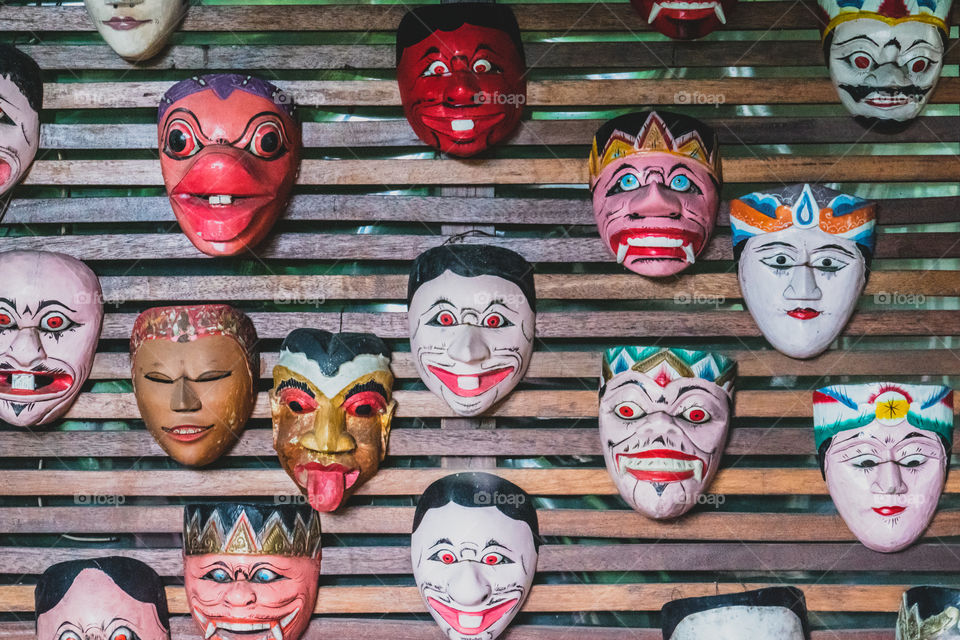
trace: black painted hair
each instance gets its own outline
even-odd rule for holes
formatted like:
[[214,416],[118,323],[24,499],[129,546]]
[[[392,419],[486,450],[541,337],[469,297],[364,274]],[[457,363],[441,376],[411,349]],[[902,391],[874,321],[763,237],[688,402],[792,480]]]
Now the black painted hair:
[[291,332],[282,343],[281,351],[287,350],[293,353],[302,353],[317,364],[325,376],[334,376],[341,365],[352,360],[360,354],[378,354],[390,358],[391,352],[383,340],[374,334],[366,333],[337,333],[311,328],[299,328]]
[[40,69],[36,62],[29,56],[9,44],[0,44],[0,76],[9,78],[21,91],[26,97],[31,108],[35,111],[40,112],[42,108],[43,98],[43,87]]
[[781,607],[791,610],[800,619],[805,639],[809,637],[810,631],[807,616],[807,609],[803,592],[795,587],[771,587],[757,590],[712,596],[679,599],[668,602],[661,608],[661,623],[664,639],[669,640],[678,625],[687,617],[693,614],[717,608],[735,606],[772,607]]
[[432,248],[420,254],[413,263],[408,282],[407,299],[409,303],[418,289],[424,284],[440,276],[448,270],[457,275],[465,277],[475,277],[485,275],[497,276],[515,284],[521,289],[532,310],[536,312],[536,297],[533,266],[519,254],[504,248],[486,245],[474,245],[452,244]]
[[413,526],[413,533],[418,529],[423,518],[429,510],[442,507],[451,502],[463,506],[472,508],[495,507],[509,518],[525,522],[530,528],[537,549],[541,544],[537,514],[536,510],[529,495],[518,486],[498,476],[482,472],[464,472],[446,476],[434,482],[424,491],[417,504]]
[[465,24],[496,29],[504,32],[510,37],[523,58],[524,54],[520,30],[512,9],[508,6],[484,2],[465,2],[422,6],[407,12],[401,21],[397,31],[396,42],[396,61],[398,65],[405,49],[422,41],[437,31],[454,31]]
[[80,573],[85,570],[92,569],[102,571],[122,590],[137,601],[154,605],[163,628],[170,631],[169,615],[164,587],[160,578],[150,566],[136,559],[117,556],[111,556],[84,560],[76,560],[63,562],[50,566],[40,577],[35,589],[35,613],[37,617],[53,609],[64,597]]

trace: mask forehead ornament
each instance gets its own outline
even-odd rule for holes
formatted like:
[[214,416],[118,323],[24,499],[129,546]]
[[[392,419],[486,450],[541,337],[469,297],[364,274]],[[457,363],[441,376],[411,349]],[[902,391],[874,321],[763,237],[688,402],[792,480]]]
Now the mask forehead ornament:
[[607,349],[603,355],[600,392],[599,429],[606,467],[621,496],[632,508],[651,518],[673,518],[689,511],[709,485],[720,463],[729,425],[736,368],[735,362],[721,354],[674,348],[627,346]]
[[758,192],[730,201],[730,216],[740,286],[747,307],[763,335],[779,351],[793,358],[808,358],[821,354],[840,333],[852,314],[865,283],[869,260],[874,252],[877,204],[818,185],[801,184],[766,193]]
[[620,265],[636,273],[654,277],[673,275],[693,264],[706,245],[715,225],[722,177],[718,138],[714,130],[696,119],[680,114],[661,111],[644,111],[621,116],[606,123],[595,135],[589,159],[590,188],[592,192],[595,217],[601,237]]
[[875,382],[855,385],[839,385],[821,388],[813,396],[815,442],[822,470],[835,506],[852,533],[866,546],[876,551],[891,552],[902,550],[918,539],[932,519],[944,486],[953,431],[953,391],[946,386]]

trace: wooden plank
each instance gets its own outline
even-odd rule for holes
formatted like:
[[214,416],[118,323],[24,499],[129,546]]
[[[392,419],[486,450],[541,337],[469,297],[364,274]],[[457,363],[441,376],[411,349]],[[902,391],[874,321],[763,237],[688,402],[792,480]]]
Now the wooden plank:
[[[771,583],[749,582],[739,583],[701,582],[697,583],[622,583],[613,585],[593,584],[540,584],[533,587],[523,609],[527,612],[606,611],[657,611],[668,601],[679,598],[731,593],[771,586]],[[315,614],[421,613],[425,610],[417,587],[355,586],[320,586]],[[892,612],[897,610],[903,591],[912,585],[906,584],[857,585],[826,584],[798,584],[804,591],[808,610],[815,612]],[[27,612],[33,610],[33,586],[0,586],[0,612]],[[166,587],[168,606],[171,613],[182,614],[188,611],[183,587]]]
[[[753,145],[758,144],[837,144],[890,143],[890,134],[864,129],[849,117],[808,118],[742,117],[738,118],[702,118],[717,130],[721,144]],[[349,120],[334,122],[308,122],[303,124],[303,142],[306,147],[360,147],[417,146],[421,144],[406,120]],[[157,145],[157,127],[151,124],[43,124],[41,132],[41,147],[52,149],[154,149]],[[523,120],[516,135],[509,140],[509,145],[542,146],[573,145],[584,148],[604,120],[557,120]],[[960,126],[960,118],[952,116],[922,117],[905,132],[898,135],[897,142],[922,142],[939,143],[955,140]]]
[[[407,274],[397,275],[343,276],[133,276],[100,278],[104,299],[112,304],[146,301],[191,301],[224,300],[242,301],[271,300],[276,304],[311,304],[318,306],[332,300],[402,300],[406,298]],[[718,303],[742,297],[735,273],[687,275],[664,281],[636,277],[632,274],[575,275],[567,274],[536,274],[535,281],[538,300],[608,300],[671,299],[680,304],[702,299]],[[925,271],[873,271],[864,293],[868,297],[895,291],[925,296],[960,296],[960,271]]]
[[[444,243],[447,238],[441,235],[393,235],[363,234],[362,242],[357,234],[291,233],[278,232],[270,236],[255,251],[260,259],[305,260],[370,260],[411,261],[424,251]],[[162,234],[142,233],[87,235],[30,235],[4,238],[4,246],[13,249],[35,249],[64,252],[85,261],[108,260],[134,260],[143,263],[148,255],[151,260],[193,259],[208,260],[208,256],[201,254],[179,230],[171,226],[171,232]],[[593,263],[608,263],[614,269],[614,262],[609,250],[598,237],[504,237],[470,236],[460,240],[465,244],[485,244],[499,246],[516,251],[531,262],[556,263],[569,263],[572,255],[580,262]],[[960,247],[955,232],[927,232],[879,234],[874,258],[930,258],[939,259],[960,257]],[[702,262],[733,259],[733,249],[728,236],[714,236],[698,258]]]
[[[406,9],[405,5],[385,5],[306,6],[222,6],[192,7],[179,29],[187,32],[278,31],[394,31]],[[645,20],[626,3],[577,3],[573,4],[512,4],[522,30],[574,32],[585,31],[620,31],[641,32],[651,30]],[[82,7],[14,7],[0,7],[0,31],[92,31],[92,26]],[[810,8],[803,3],[784,1],[755,2],[745,10],[731,11],[725,30],[756,29],[764,31],[771,29],[816,29]]]
[[[288,496],[295,493],[294,486],[284,471],[277,469],[230,469],[119,471],[65,471],[49,470],[8,470],[4,472],[5,496],[73,496],[77,504],[105,502],[116,496],[132,497],[155,496],[182,497],[241,497]],[[781,468],[748,469],[744,468],[721,468],[709,489],[712,495],[781,496],[807,495],[824,496],[829,495],[819,469]],[[605,468],[561,469],[528,469],[496,468],[497,474],[521,486],[532,495],[616,495],[616,490]],[[430,483],[455,471],[447,468],[381,469],[375,477],[358,489],[357,495],[408,496],[421,494]],[[960,493],[960,479],[953,474],[947,480],[945,494]]]
[[[748,513],[722,512],[697,506],[693,511],[676,520],[662,521],[648,519],[627,508],[605,510],[539,509],[538,518],[543,536],[694,541],[819,542],[851,542],[856,540],[838,515],[810,513]],[[160,533],[176,534],[182,531],[183,508],[178,506],[99,506],[87,504],[69,507],[0,507],[0,533],[93,534],[106,535]],[[347,508],[337,514],[321,514],[323,531],[329,534],[378,534],[407,535],[411,531],[414,507],[363,507]],[[956,537],[960,526],[960,511],[939,510],[922,539],[942,543],[941,537]]]
[[[960,360],[950,349],[930,350],[899,350],[829,351],[814,359],[800,360],[790,358],[770,349],[758,351],[724,350],[725,354],[737,361],[739,378],[756,377],[804,376],[820,378],[824,376],[855,375],[885,376],[894,375],[960,375]],[[552,378],[594,378],[598,375],[600,359],[599,350],[589,351],[538,351],[533,354],[525,379]],[[130,377],[130,361],[127,353],[97,353],[91,375],[92,379],[125,379]],[[391,359],[391,367],[395,376],[401,379],[417,379],[417,375],[410,352],[393,352]],[[262,352],[260,378],[272,379],[272,371],[278,359],[277,352]]]
[[[727,105],[741,104],[832,104],[837,101],[835,89],[828,78],[803,78],[802,83],[790,78],[725,78],[717,79],[568,80],[535,81],[528,84],[527,106],[534,107],[585,106],[670,105],[687,100],[678,96],[695,92],[716,97]],[[129,81],[44,84],[44,109],[93,109],[156,108],[162,96],[174,82]],[[399,91],[394,80],[367,80],[363,81],[276,81],[277,85],[291,94],[298,105],[315,107],[368,106],[400,106]],[[943,77],[929,100],[935,104],[947,104],[960,101],[960,78]]]
[[[880,571],[914,573],[938,573],[955,572],[960,566],[960,545],[931,543],[917,544],[898,554],[878,554],[857,543],[835,544],[762,544],[732,543],[698,544],[661,542],[656,544],[624,544],[600,545],[566,544],[541,546],[537,566],[538,573],[653,571],[677,572],[747,571],[768,574],[775,571],[848,572],[856,573]],[[89,559],[112,554],[132,558],[147,563],[163,577],[183,578],[183,551],[179,548],[146,549],[108,548],[76,548],[60,545],[53,547],[0,547],[0,565],[6,575],[38,575],[55,562]],[[330,546],[323,549],[322,574],[327,576],[408,575],[412,573],[409,546],[378,546],[346,547]]]
[[[495,198],[491,203],[482,198],[426,197],[412,196],[298,194],[294,196],[284,216],[287,221],[315,220],[345,222],[349,221],[368,222],[372,210],[381,222],[453,223],[482,222],[489,224],[534,225],[596,225],[588,198],[589,194],[584,188],[584,199]],[[167,197],[108,197],[66,198],[14,199],[4,219],[4,224],[45,224],[139,222],[171,222],[175,220]],[[887,199],[880,201],[880,226],[953,222],[960,221],[960,197]],[[729,227],[728,204],[722,202],[717,225],[722,228]]]

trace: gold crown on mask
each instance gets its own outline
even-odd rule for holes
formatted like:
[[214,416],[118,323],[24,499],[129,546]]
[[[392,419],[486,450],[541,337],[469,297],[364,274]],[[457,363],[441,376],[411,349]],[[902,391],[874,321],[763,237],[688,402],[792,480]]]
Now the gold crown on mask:
[[184,514],[184,555],[226,554],[231,555],[268,555],[319,558],[321,553],[321,524],[319,514],[308,506],[287,505],[275,506],[230,503],[214,505],[187,505]]

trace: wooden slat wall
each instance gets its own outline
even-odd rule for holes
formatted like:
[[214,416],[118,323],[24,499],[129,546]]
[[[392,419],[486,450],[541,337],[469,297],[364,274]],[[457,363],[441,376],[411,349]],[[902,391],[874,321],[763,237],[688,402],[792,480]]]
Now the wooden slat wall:
[[[193,498],[291,499],[295,489],[274,460],[265,395],[280,339],[297,326],[376,332],[393,344],[399,408],[385,467],[340,514],[322,516],[327,537],[320,600],[307,638],[373,635],[408,640],[440,636],[412,587],[407,548],[414,495],[452,469],[490,466],[537,496],[544,545],[536,587],[506,640],[659,639],[655,612],[669,599],[784,583],[805,589],[817,640],[890,640],[900,592],[909,585],[960,581],[960,478],[951,473],[940,511],[921,542],[903,554],[879,555],[858,544],[833,509],[812,455],[810,390],[825,383],[885,377],[956,384],[960,379],[960,163],[960,47],[952,46],[926,116],[896,136],[862,128],[839,105],[823,64],[811,0],[742,2],[724,30],[700,42],[673,42],[652,33],[626,2],[515,4],[532,66],[528,114],[515,138],[483,160],[441,159],[420,145],[403,119],[393,75],[392,35],[403,5],[271,5],[195,6],[164,54],[134,70],[100,41],[82,7],[13,0],[0,7],[0,38],[20,45],[45,68],[46,94],[41,154],[25,185],[18,189],[0,228],[0,247],[60,250],[86,260],[101,276],[108,314],[91,381],[65,421],[45,430],[0,429],[4,485],[0,495],[1,636],[31,638],[32,581],[51,562],[115,552],[146,560],[168,579],[175,640],[198,637],[184,605],[178,543],[182,503]],[[715,124],[724,146],[725,200],[771,184],[821,180],[882,201],[876,260],[860,308],[834,349],[810,361],[794,361],[769,349],[740,303],[724,206],[715,238],[691,272],[666,282],[626,274],[610,261],[597,236],[586,190],[586,154],[593,131],[611,114],[648,104],[686,111]],[[180,235],[163,192],[156,152],[155,107],[165,88],[191,73],[233,70],[257,72],[296,94],[304,119],[305,160],[290,210],[255,256],[209,260]],[[604,346],[657,341],[719,349],[738,359],[741,376],[731,437],[708,503],[675,522],[652,522],[625,508],[604,470],[596,430],[596,378]],[[526,382],[484,421],[459,421],[418,382],[408,350],[404,309],[406,270],[417,253],[441,243],[456,225],[481,226],[496,236],[466,238],[512,248],[538,264],[538,344]],[[258,409],[241,442],[210,470],[185,470],[165,458],[137,418],[125,342],[137,311],[175,301],[230,301],[251,313],[264,344]],[[676,104],[696,92],[723,97],[718,106]]]

